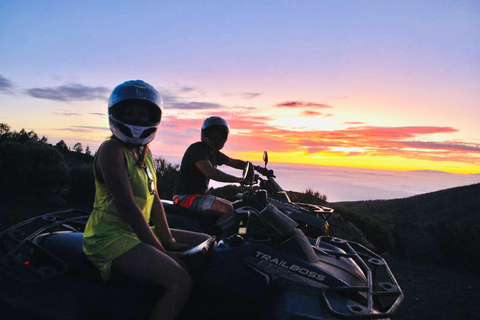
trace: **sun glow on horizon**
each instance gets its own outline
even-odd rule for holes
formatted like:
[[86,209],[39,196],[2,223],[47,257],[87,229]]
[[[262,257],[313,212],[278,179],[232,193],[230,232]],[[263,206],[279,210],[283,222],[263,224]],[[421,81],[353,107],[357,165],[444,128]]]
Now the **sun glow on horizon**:
[[[441,171],[446,172],[464,174],[480,174],[479,166],[473,163],[463,163],[452,161],[434,161],[415,159],[406,159],[398,156],[384,157],[377,157],[369,155],[364,155],[346,156],[341,154],[325,153],[320,153],[308,154],[302,151],[295,152],[268,152],[269,156],[269,161],[273,163],[289,163],[296,164],[319,165],[358,168],[402,171],[425,170]],[[242,159],[248,159],[256,163],[261,157],[259,152],[248,151],[239,153],[235,155]]]

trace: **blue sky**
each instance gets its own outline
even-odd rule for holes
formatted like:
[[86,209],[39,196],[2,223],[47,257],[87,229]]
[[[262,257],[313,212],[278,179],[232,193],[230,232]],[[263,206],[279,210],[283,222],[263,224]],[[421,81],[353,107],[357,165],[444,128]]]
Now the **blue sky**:
[[480,2],[475,0],[445,1],[276,1],[3,1],[0,6],[0,122],[9,124],[13,130],[27,129],[48,137],[52,144],[64,139],[70,146],[79,141],[95,151],[109,133],[105,101],[113,88],[125,80],[142,79],[154,85],[164,97],[164,115],[159,133],[151,146],[156,155],[179,158],[187,146],[198,139],[201,122],[205,117],[215,114],[225,117],[234,129],[225,150],[230,155],[241,158],[255,158],[265,149],[269,150],[272,161],[282,162],[392,170],[435,170],[459,173],[480,173],[480,98]]

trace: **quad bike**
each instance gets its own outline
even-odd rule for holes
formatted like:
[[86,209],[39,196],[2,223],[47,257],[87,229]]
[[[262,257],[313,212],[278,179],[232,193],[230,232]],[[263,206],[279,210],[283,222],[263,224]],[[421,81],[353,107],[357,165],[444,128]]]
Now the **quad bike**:
[[[236,219],[234,223],[227,228],[222,228],[222,230],[227,230],[227,235],[232,233],[238,231],[238,224],[243,225],[245,221],[242,211],[237,209],[251,206],[257,210],[261,210],[268,203],[273,205],[283,213],[298,223],[299,227],[307,236],[317,237],[321,235],[328,235],[328,219],[334,210],[328,207],[302,203],[296,203],[291,201],[287,193],[276,183],[274,172],[269,169],[265,179],[254,171],[254,167],[249,161],[243,171],[243,178],[248,181],[249,188],[241,194],[236,195],[239,200],[233,202]],[[188,210],[173,204],[173,202],[168,200],[162,200],[170,227],[207,233],[212,235],[217,233],[219,227],[215,225],[215,219],[204,215],[196,215],[194,211]],[[265,150],[263,157],[266,169],[268,161],[268,155]]]
[[[356,243],[327,236],[307,238],[295,222],[268,202],[261,210],[248,206],[239,209],[245,222],[242,234],[235,233],[218,241],[213,236],[203,243],[186,252],[184,260],[191,271],[194,282],[193,290],[181,319],[259,319],[263,320],[306,319],[326,320],[341,319],[382,319],[390,317],[401,303],[404,294],[383,258]],[[107,283],[100,280],[99,273],[82,252],[83,232],[89,213],[73,209],[54,212],[27,220],[0,233],[0,319],[147,319],[162,290],[149,285],[116,276]]]
[[[306,235],[314,237],[322,235],[328,235],[328,219],[335,209],[324,206],[296,202],[292,202],[286,191],[277,183],[273,170],[268,170],[267,179],[262,178],[259,174],[254,174],[250,184],[251,187],[248,193],[241,197],[241,200],[234,203],[234,207],[240,207],[247,204],[251,204],[257,207],[264,205],[265,201],[273,205],[282,212],[298,223],[300,227]],[[268,154],[265,150],[263,157],[266,169],[268,162]],[[252,176],[252,173],[246,172],[247,179]]]

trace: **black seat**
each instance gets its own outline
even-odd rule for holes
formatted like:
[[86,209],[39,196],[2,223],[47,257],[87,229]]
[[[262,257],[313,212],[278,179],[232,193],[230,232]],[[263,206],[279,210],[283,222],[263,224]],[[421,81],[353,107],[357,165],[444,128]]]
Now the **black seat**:
[[57,232],[53,233],[48,233],[40,235],[35,239],[35,243],[39,245],[47,250],[58,258],[64,261],[71,268],[85,276],[90,278],[101,279],[99,271],[90,261],[83,252],[83,233],[79,232]]

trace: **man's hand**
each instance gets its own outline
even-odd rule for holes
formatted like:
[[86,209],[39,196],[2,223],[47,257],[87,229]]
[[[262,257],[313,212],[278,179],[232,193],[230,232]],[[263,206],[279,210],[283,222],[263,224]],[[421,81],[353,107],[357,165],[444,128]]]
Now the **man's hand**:
[[254,166],[255,170],[261,174],[269,178],[271,177],[275,177],[274,172],[273,170],[269,170],[266,168],[259,166]]
[[249,185],[250,183],[251,182],[245,179],[241,179],[237,182],[239,183],[243,186],[245,185]]

